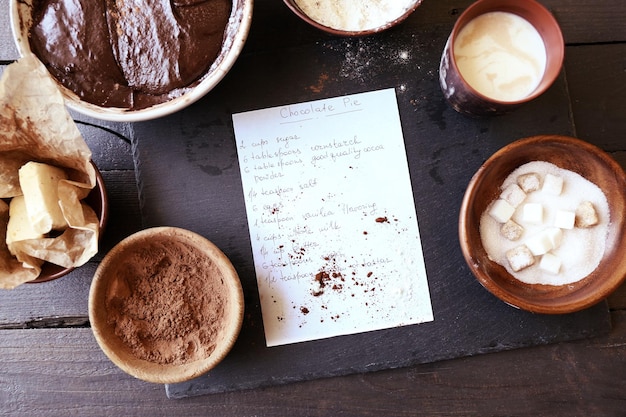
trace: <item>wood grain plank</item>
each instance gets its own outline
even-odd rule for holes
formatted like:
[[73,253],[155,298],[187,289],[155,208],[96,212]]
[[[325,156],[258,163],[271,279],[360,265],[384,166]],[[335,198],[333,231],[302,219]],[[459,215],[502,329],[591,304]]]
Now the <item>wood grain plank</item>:
[[555,16],[561,27],[566,44],[596,43],[621,42],[626,41],[626,6],[626,2],[611,0],[540,0]]
[[626,89],[626,43],[602,45],[567,47],[565,65],[570,95],[572,99],[571,103],[576,129],[579,137],[592,141],[608,151],[626,151],[626,145]]
[[0,374],[0,416],[28,415],[49,416],[79,415],[86,417],[92,416],[147,415],[156,417],[174,415],[196,416],[217,415],[224,416],[363,416],[417,416],[452,415],[475,416],[508,415],[523,416],[621,415],[626,406],[626,393],[620,383],[626,370],[626,312],[613,313],[614,329],[610,336],[575,342],[509,351],[373,373],[312,381],[276,387],[177,400],[166,400],[162,387],[134,379],[115,367],[99,349],[89,329],[0,330],[0,355],[3,359],[3,368]]
[[72,316],[87,317],[87,301],[90,282],[97,266],[96,262],[90,262],[58,280],[37,284],[24,284],[12,290],[0,290],[0,328],[30,327],[36,322],[48,319]]

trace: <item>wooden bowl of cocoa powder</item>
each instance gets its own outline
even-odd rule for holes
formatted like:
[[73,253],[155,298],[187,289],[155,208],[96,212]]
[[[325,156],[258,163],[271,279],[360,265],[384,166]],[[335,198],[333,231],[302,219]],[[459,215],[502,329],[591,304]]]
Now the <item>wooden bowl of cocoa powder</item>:
[[244,310],[243,290],[236,271],[224,253],[206,238],[188,230],[172,227],[158,227],[144,230],[129,236],[117,245],[106,255],[96,271],[89,293],[89,317],[94,335],[99,345],[112,362],[128,374],[145,381],[164,384],[181,382],[200,376],[216,366],[228,353],[234,344],[241,328]]

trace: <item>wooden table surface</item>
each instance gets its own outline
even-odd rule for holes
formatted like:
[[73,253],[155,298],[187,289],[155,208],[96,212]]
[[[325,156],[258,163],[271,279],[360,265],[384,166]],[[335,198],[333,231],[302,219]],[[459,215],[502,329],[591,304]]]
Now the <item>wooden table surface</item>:
[[[110,223],[99,255],[92,262],[59,280],[0,292],[0,415],[157,416],[165,415],[272,416],[403,416],[407,415],[520,416],[613,416],[626,415],[626,284],[608,298],[614,328],[609,335],[585,340],[520,349],[432,363],[399,369],[324,379],[259,389],[175,400],[167,399],[163,386],[139,381],[123,373],[104,356],[93,338],[87,315],[87,293],[98,260],[120,239],[142,228],[131,142],[131,125],[94,120],[73,113],[107,184],[111,207]],[[576,136],[599,144],[626,168],[626,2],[622,0],[542,0],[558,19],[566,41],[565,72]],[[281,0],[257,0],[251,31],[243,54],[315,44],[330,37],[304,24],[289,11]],[[472,2],[468,0],[426,0],[405,24],[405,30],[434,26],[451,28],[458,14]],[[18,58],[9,29],[8,0],[0,0],[0,70]]]

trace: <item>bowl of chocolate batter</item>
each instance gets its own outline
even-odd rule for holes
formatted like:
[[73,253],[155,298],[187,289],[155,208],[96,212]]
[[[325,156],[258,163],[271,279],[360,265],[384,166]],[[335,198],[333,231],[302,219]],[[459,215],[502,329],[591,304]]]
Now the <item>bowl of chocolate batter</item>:
[[224,253],[207,239],[191,231],[174,227],[157,227],[143,230],[124,239],[107,254],[97,269],[90,288],[89,299],[89,317],[96,341],[111,361],[128,374],[145,381],[164,384],[181,382],[200,376],[215,367],[229,352],[237,339],[243,321],[244,303],[242,287],[236,271]]
[[245,43],[251,23],[253,0],[154,0],[143,2],[139,9],[134,2],[121,2],[82,0],[11,0],[11,23],[15,41],[21,56],[32,53],[39,58],[59,85],[69,107],[88,116],[112,121],[137,121],[153,119],[173,113],[197,101],[217,85],[233,65]]

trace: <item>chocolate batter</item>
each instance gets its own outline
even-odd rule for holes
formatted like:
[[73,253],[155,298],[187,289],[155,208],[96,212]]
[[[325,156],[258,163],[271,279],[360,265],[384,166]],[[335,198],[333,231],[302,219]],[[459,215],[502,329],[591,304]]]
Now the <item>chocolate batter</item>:
[[33,23],[30,35],[30,47],[56,79],[86,102],[106,107],[117,107],[135,110],[152,106],[180,95],[206,73],[220,52],[232,5],[231,0],[35,0],[33,4]]

